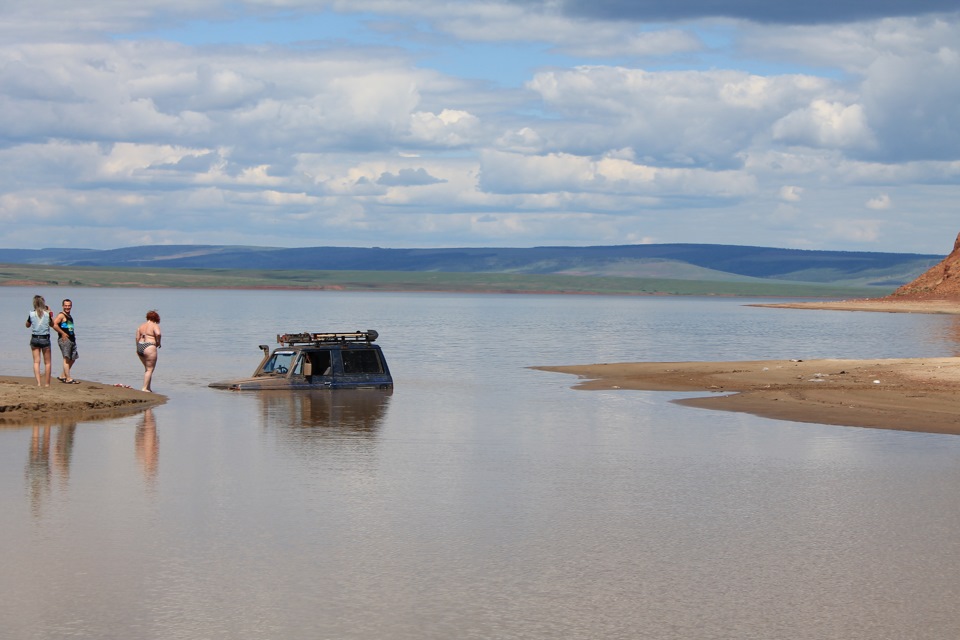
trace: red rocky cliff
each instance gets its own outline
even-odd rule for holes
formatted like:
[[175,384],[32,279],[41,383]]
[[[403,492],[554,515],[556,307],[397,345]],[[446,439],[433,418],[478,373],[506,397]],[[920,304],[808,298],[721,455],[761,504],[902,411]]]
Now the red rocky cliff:
[[951,299],[960,301],[960,235],[958,235],[952,252],[942,261],[922,274],[912,282],[902,286],[893,293],[889,298],[932,299]]

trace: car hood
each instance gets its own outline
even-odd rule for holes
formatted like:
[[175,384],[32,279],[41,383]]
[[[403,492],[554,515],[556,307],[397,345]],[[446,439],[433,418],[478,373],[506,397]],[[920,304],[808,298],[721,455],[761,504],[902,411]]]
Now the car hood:
[[290,381],[284,377],[274,377],[264,376],[262,377],[251,377],[212,382],[208,386],[212,388],[235,390],[283,389],[290,388]]

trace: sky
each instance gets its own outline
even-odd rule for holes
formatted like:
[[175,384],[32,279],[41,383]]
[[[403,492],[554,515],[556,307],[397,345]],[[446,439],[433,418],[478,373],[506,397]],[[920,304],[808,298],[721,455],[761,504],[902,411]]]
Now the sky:
[[0,248],[68,247],[101,249],[154,244],[219,244],[287,247],[336,246],[407,248],[573,246],[657,243],[707,243],[832,250],[949,254],[960,227],[960,0],[808,0],[802,3],[757,0],[182,0],[0,0]]

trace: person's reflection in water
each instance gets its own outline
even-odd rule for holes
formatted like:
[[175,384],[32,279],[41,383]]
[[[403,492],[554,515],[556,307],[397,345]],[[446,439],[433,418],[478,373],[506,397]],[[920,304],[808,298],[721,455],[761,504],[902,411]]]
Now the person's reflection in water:
[[54,444],[53,453],[53,465],[60,479],[60,485],[65,488],[69,482],[70,472],[70,466],[75,433],[77,426],[75,422],[70,424],[59,426]]
[[61,488],[66,488],[69,482],[70,466],[76,423],[57,426],[55,438],[52,434],[53,428],[51,423],[35,425],[32,430],[27,463],[25,470],[25,480],[33,514],[39,516],[44,501],[51,491],[53,475],[59,476]]
[[49,493],[51,480],[50,449],[51,429],[50,425],[43,426],[37,425],[33,427],[30,445],[28,459],[25,471],[26,486],[34,516],[40,515],[43,499]]
[[136,430],[135,439],[135,446],[136,456],[141,466],[146,482],[151,486],[155,483],[158,468],[159,450],[159,440],[156,429],[156,424],[152,409],[146,409]]

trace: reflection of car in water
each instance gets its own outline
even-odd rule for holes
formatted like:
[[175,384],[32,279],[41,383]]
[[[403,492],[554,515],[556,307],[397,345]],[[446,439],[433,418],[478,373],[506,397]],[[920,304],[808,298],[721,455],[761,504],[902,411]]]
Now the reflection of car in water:
[[373,343],[379,335],[375,330],[348,333],[302,333],[277,335],[277,341],[280,346],[271,353],[268,345],[260,345],[264,358],[251,377],[210,383],[211,387],[233,390],[308,389],[393,389],[393,380],[380,346]]
[[344,437],[374,435],[383,421],[393,390],[300,390],[262,391],[257,396],[264,428],[291,428],[304,438]]

